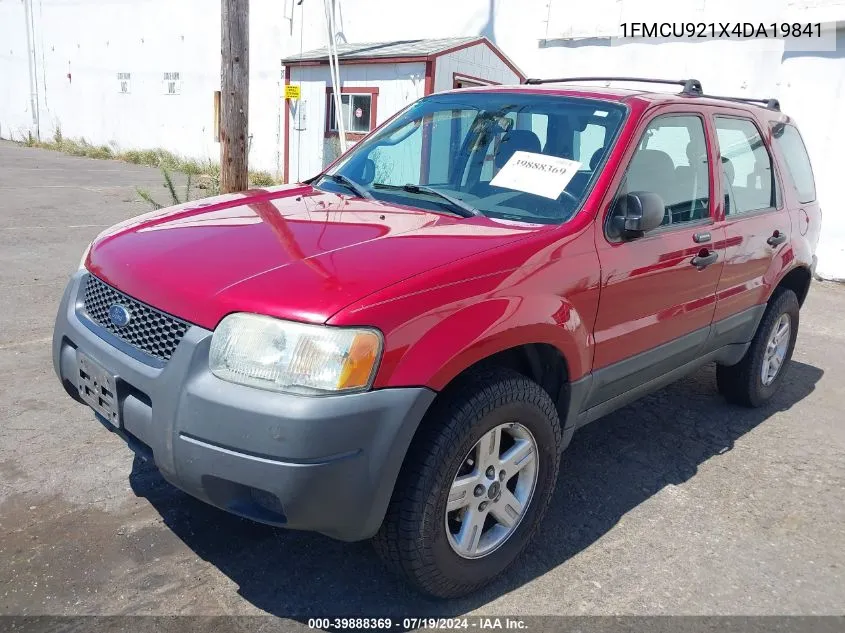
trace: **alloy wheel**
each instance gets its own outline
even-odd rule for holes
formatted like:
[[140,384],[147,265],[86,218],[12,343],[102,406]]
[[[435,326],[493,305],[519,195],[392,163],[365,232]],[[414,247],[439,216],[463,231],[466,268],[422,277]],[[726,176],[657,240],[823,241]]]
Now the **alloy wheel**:
[[445,511],[445,522],[449,545],[462,558],[478,558],[488,555],[499,547],[515,532],[531,501],[537,482],[538,450],[534,437],[526,427],[518,423],[509,423],[496,426],[485,434],[472,448],[462,462],[451,484]]
[[779,373],[781,369],[785,359],[789,345],[791,330],[791,320],[789,314],[783,313],[776,322],[770,333],[765,350],[761,370],[761,375],[762,383],[765,387],[771,385]]

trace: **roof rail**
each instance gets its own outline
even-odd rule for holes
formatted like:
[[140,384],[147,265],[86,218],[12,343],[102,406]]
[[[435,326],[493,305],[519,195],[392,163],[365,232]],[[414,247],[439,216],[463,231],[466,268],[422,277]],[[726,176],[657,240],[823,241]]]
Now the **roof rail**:
[[702,94],[701,97],[720,100],[742,103],[762,104],[765,108],[776,111],[780,111],[780,104],[778,99],[774,98],[762,98],[764,99],[739,97],[719,96],[707,94]]
[[533,85],[549,83],[579,82],[590,81],[615,81],[680,85],[683,86],[681,94],[692,96],[699,96],[703,94],[703,90],[700,81],[693,79],[667,80],[653,78],[631,77],[612,77],[595,76],[591,77],[576,77],[545,79],[531,78],[526,79],[524,83]]
[[704,97],[713,99],[743,103],[758,103],[771,110],[780,111],[780,102],[774,98],[759,99],[751,98],[720,96],[705,94],[700,81],[693,79],[668,80],[651,78],[633,77],[615,77],[593,76],[591,77],[577,77],[542,79],[536,78],[529,78],[524,81],[525,84],[534,85],[549,83],[573,83],[589,81],[604,81],[609,82],[613,81],[626,82],[653,83],[671,85],[681,85],[683,88],[680,94],[693,97]]

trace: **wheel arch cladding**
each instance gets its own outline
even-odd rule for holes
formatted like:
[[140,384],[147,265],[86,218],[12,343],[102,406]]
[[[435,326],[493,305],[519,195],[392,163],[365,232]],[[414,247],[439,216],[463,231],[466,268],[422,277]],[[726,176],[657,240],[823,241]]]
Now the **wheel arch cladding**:
[[769,299],[776,293],[779,288],[784,288],[792,290],[798,299],[799,305],[802,307],[808,293],[812,278],[810,270],[802,264],[793,268],[782,277],[778,283],[773,289]]
[[[562,425],[566,419],[570,401],[569,380],[569,370],[566,358],[557,348],[547,343],[527,343],[502,350],[480,359],[462,370],[449,381],[438,394],[437,398],[449,393],[467,380],[471,374],[506,369],[511,370],[535,382],[548,394],[555,405]],[[420,428],[426,423],[425,416],[420,424]]]
[[449,398],[467,382],[473,374],[501,370],[511,370],[537,383],[550,397],[555,406],[562,428],[566,422],[571,396],[569,385],[569,368],[566,357],[559,349],[549,343],[526,343],[504,349],[483,357],[459,371],[439,390],[433,401],[428,404],[426,412],[415,429],[402,456],[403,467],[415,442],[431,430],[431,426],[438,423],[437,413],[442,400]]

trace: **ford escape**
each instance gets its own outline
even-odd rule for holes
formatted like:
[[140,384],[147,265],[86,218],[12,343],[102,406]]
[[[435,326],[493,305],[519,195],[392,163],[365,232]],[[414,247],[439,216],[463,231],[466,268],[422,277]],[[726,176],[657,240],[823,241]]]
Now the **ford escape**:
[[88,248],[61,301],[53,341],[54,367],[69,395],[92,408],[98,419],[181,490],[227,511],[273,525],[316,531],[347,541],[372,539],[384,559],[423,592],[444,597],[466,594],[501,574],[524,548],[542,519],[557,481],[560,455],[578,428],[707,363],[716,362],[718,389],[733,404],[761,407],[785,380],[814,266],[821,219],[810,165],[799,131],[777,103],[707,96],[696,80],[679,80],[680,94],[590,86],[590,77],[452,91],[423,98],[396,115],[317,176],[306,182],[190,202],[129,220],[102,233]]

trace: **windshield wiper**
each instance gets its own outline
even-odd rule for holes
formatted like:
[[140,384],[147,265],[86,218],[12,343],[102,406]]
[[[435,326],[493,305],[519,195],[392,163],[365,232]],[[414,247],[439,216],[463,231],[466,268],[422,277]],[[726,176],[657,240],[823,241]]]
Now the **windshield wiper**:
[[410,184],[406,184],[402,186],[392,185],[381,183],[375,183],[371,186],[375,188],[392,189],[400,189],[412,193],[423,193],[436,196],[447,202],[453,212],[462,217],[468,218],[472,217],[483,216],[481,211],[461,200],[429,186]]
[[336,183],[341,185],[354,192],[358,196],[362,198],[371,200],[373,198],[372,194],[359,184],[342,174],[323,174],[322,177],[326,178]]

